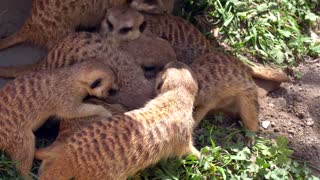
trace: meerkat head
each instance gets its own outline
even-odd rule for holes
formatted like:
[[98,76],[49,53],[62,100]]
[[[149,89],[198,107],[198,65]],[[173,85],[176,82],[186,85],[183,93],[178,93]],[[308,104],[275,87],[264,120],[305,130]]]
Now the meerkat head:
[[198,88],[198,84],[196,79],[193,73],[189,67],[183,63],[181,62],[175,61],[167,64],[164,68],[158,75],[156,81],[156,92],[157,94],[164,93],[171,90],[182,87],[186,89],[193,95],[197,94]]
[[83,68],[81,74],[78,74],[79,81],[82,87],[86,90],[88,94],[86,95],[93,96],[99,98],[105,98],[109,96],[114,96],[117,92],[119,88],[117,83],[116,76],[112,69],[108,66],[102,63],[95,63],[91,61],[92,64],[88,64],[88,62],[86,68]]
[[146,25],[146,23],[142,14],[135,10],[127,7],[114,7],[109,10],[104,20],[102,21],[100,33],[104,36],[121,41],[128,41],[133,40],[138,38],[145,29]]
[[153,14],[158,14],[169,13],[173,10],[172,9],[171,7],[166,7],[163,1],[164,0],[128,0],[127,2],[131,8],[136,9],[136,10],[145,12]]

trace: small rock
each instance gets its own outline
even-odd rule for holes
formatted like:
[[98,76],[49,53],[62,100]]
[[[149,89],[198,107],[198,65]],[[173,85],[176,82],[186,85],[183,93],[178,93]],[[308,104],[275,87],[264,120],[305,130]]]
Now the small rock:
[[274,107],[276,106],[272,103],[267,104],[270,106],[268,107]]
[[314,120],[312,118],[308,118],[303,122],[308,126],[313,126],[314,124]]
[[266,129],[270,126],[271,122],[269,121],[262,121],[262,123],[261,124],[264,129]]
[[275,122],[271,122],[271,127],[275,127],[276,126]]
[[295,130],[291,129],[289,129],[288,132],[290,135],[294,135],[295,134]]

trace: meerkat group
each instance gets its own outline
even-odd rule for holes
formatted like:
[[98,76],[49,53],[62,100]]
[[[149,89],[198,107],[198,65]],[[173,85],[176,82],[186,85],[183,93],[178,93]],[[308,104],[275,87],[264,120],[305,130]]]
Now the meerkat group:
[[[174,0],[125,0],[115,1],[111,0],[86,2],[61,1],[33,0],[31,15],[19,32],[0,41],[0,50],[22,42],[29,42],[48,48],[48,55],[37,63],[18,67],[0,67],[0,77],[16,78],[0,91],[0,112],[5,120],[0,121],[4,126],[0,128],[0,150],[4,150],[14,160],[22,162],[16,167],[24,177],[28,177],[35,149],[33,132],[43,124],[48,117],[55,115],[61,119],[59,135],[54,143],[48,147],[36,151],[35,158],[42,160],[39,175],[40,179],[111,179],[124,179],[142,169],[163,159],[174,156],[180,156],[190,153],[200,158],[200,154],[192,144],[192,130],[211,111],[217,111],[238,113],[247,129],[256,133],[259,129],[259,108],[257,88],[253,78],[260,78],[277,82],[287,82],[286,74],[270,69],[248,66],[224,52],[216,50],[204,36],[192,25],[183,19],[169,14],[173,8]],[[96,26],[100,23],[100,32],[76,32],[78,27]],[[96,101],[83,101],[91,96],[101,99]],[[65,78],[63,85],[58,78]],[[9,90],[17,93],[6,94]],[[40,89],[36,93],[34,89]]]

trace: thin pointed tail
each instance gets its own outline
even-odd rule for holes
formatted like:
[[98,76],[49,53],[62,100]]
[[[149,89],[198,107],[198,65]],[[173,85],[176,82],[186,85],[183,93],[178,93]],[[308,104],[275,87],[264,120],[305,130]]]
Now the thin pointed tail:
[[290,82],[290,80],[286,73],[285,73],[281,70],[269,68],[258,66],[253,66],[255,67],[250,67],[252,70],[252,75],[253,77],[262,79],[277,82]]
[[25,42],[27,40],[23,35],[21,32],[16,32],[18,33],[15,33],[5,38],[0,40],[0,50],[1,50],[11,47],[11,46],[19,44]]

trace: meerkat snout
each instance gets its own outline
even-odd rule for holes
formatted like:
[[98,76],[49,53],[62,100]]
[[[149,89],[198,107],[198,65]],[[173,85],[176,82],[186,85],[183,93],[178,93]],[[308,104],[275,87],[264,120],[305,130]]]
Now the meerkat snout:
[[102,21],[100,33],[104,36],[109,37],[111,37],[117,40],[133,40],[138,38],[145,29],[146,27],[146,22],[144,21],[144,17],[142,14],[135,10],[127,7],[114,7],[109,10],[106,16],[104,21]]

